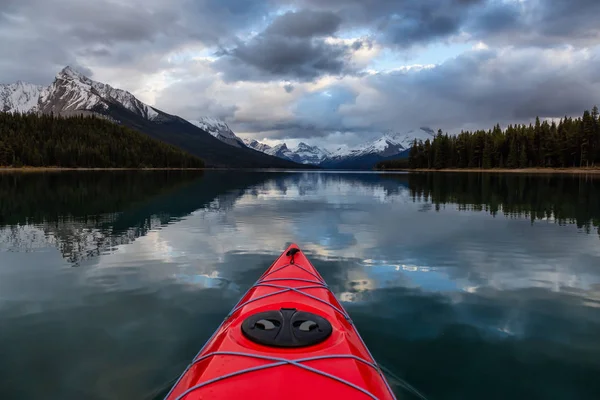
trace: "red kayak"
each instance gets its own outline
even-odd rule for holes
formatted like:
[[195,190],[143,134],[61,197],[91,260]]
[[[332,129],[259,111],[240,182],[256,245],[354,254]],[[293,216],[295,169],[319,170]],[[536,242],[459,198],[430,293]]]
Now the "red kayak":
[[227,399],[293,400],[320,399],[395,399],[393,392],[348,315],[320,275],[296,245],[291,245],[246,293],[177,381],[167,396],[167,400]]

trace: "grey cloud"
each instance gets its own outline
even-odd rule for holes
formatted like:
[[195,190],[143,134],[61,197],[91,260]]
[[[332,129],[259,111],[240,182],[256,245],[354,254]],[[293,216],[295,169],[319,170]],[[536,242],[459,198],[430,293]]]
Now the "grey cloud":
[[578,115],[586,108],[590,108],[600,97],[600,81],[595,71],[600,58],[598,53],[587,59],[580,56],[575,63],[551,63],[559,55],[540,51],[513,51],[505,53],[486,51],[466,53],[435,68],[414,72],[400,72],[376,75],[367,79],[368,84],[379,91],[386,99],[379,110],[368,107],[362,110],[358,107],[350,112],[361,113],[365,120],[385,122],[392,129],[409,123],[430,126],[447,130],[455,130],[469,124],[486,129],[497,123],[529,122],[536,117],[559,117],[566,114]]
[[56,72],[65,65],[76,61],[82,64],[90,63],[109,68],[129,68],[138,72],[153,72],[165,67],[165,55],[176,48],[190,44],[214,45],[218,43],[230,45],[238,30],[245,29],[269,13],[270,5],[264,1],[210,0],[100,0],[93,2],[84,2],[76,0],[58,0],[50,2],[39,0],[0,0],[0,33],[3,44],[3,58],[0,62],[0,77],[1,81],[27,80],[37,83],[49,83]]
[[290,38],[277,35],[262,34],[247,43],[240,42],[237,47],[227,51],[215,64],[216,69],[222,71],[226,80],[230,81],[245,80],[252,80],[267,81],[275,79],[284,79],[304,81],[310,81],[322,75],[338,75],[349,72],[348,61],[352,47],[344,44],[330,44],[321,39],[313,38]]
[[472,32],[478,33],[484,36],[494,33],[516,28],[520,23],[521,14],[519,5],[512,3],[497,3],[477,11],[474,16],[472,23],[466,25],[471,33]]
[[79,64],[77,61],[74,61],[67,64],[76,71],[90,78],[92,78],[94,74],[92,69],[89,68]]
[[305,10],[294,12],[290,12],[286,13],[274,20],[272,24],[266,30],[266,34],[276,34],[289,37],[299,37],[304,38],[309,37],[331,35],[337,31],[341,23],[341,18],[332,12]]
[[265,0],[180,0],[181,4],[182,19],[181,24],[188,30],[190,35],[208,45],[215,45],[226,46],[231,44],[237,33],[246,31],[265,18],[273,11],[275,1]]
[[338,112],[342,106],[354,103],[358,93],[353,90],[342,85],[332,85],[320,91],[306,94],[300,98],[288,107],[293,113],[293,117],[284,116],[273,120],[255,118],[248,116],[244,118],[236,117],[235,121],[238,128],[245,132],[260,132],[263,136],[273,139],[281,139],[324,138],[344,125],[342,120],[343,116]]
[[173,34],[172,28],[179,18],[174,8],[168,8],[161,5],[153,6],[153,4],[126,4],[115,2],[77,2],[66,0],[61,0],[45,4],[46,12],[55,18],[66,22],[63,28],[69,36],[79,39],[83,44],[96,43],[113,44],[117,42],[137,42],[151,40],[156,36],[162,34]]
[[416,44],[426,43],[438,38],[443,38],[458,33],[461,26],[461,18],[454,16],[452,17],[440,15],[438,16],[426,16],[431,19],[427,21],[422,20],[420,16],[416,18],[402,18],[398,20],[388,21],[385,26],[386,37],[394,43],[402,47],[409,47]]
[[[550,50],[513,50],[506,51],[471,51],[431,69],[392,72],[345,80],[316,92],[306,94],[293,105],[294,117],[284,121],[279,120],[243,121],[245,132],[260,132],[262,136],[274,139],[302,138],[318,144],[330,143],[330,137],[338,137],[337,141],[346,141],[346,136],[339,136],[338,132],[348,133],[350,142],[361,142],[372,134],[390,129],[402,133],[419,126],[426,126],[454,133],[462,129],[487,129],[498,123],[504,126],[510,123],[529,123],[537,117],[561,117],[565,115],[579,116],[584,109],[589,109],[600,100],[600,74],[596,66],[600,63],[600,49],[587,57],[581,52]],[[571,57],[571,61],[556,62]]]
[[198,119],[199,117],[208,116],[228,121],[233,118],[239,107],[234,104],[223,104],[209,97],[197,95],[204,93],[211,83],[209,79],[198,78],[174,84],[162,91],[156,99],[155,106],[160,109],[165,111],[174,113],[188,119]]
[[274,19],[264,31],[247,41],[238,40],[234,47],[221,49],[218,54],[222,58],[215,63],[215,67],[224,73],[225,79],[230,81],[249,80],[268,81],[274,79],[284,79],[309,81],[323,75],[338,75],[349,72],[348,59],[352,51],[359,50],[363,43],[356,42],[351,45],[328,43],[322,37],[334,34],[338,29],[341,22],[341,18],[332,12],[304,10],[288,12]]
[[293,92],[294,88],[295,87],[291,84],[289,83],[284,85],[284,91],[285,89],[286,93],[290,93]]
[[501,2],[494,2],[473,12],[469,21],[465,26],[465,30],[477,38],[492,44],[543,47],[553,47],[568,44],[579,47],[597,44],[600,39],[600,25],[597,21],[597,17],[600,13],[600,2],[593,0],[531,0],[523,3],[513,2],[509,3]]
[[317,10],[334,12],[342,18],[341,29],[358,27],[369,29],[376,34],[380,42],[405,48],[448,38],[464,31],[472,35],[473,39],[505,45],[544,46],[553,46],[557,43],[568,43],[578,46],[586,46],[600,41],[600,25],[597,21],[600,14],[600,2],[596,0],[530,0],[523,2],[508,2],[497,0],[436,0],[424,1],[402,0],[295,0],[280,0],[281,3],[291,3]]
[[439,38],[444,38],[459,33],[461,28],[468,19],[470,10],[484,4],[486,0],[433,0],[429,1],[397,0],[300,0],[301,4],[315,8],[334,12],[343,19],[342,26],[347,28],[360,27],[370,29],[378,36],[381,42],[402,47],[409,47],[416,44],[426,43]]

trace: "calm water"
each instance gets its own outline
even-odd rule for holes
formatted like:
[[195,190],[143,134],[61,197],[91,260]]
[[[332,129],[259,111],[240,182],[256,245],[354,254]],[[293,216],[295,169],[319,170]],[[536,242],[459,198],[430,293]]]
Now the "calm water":
[[384,366],[399,398],[414,399],[400,387],[402,378],[430,399],[599,399],[600,391],[600,181],[587,177],[454,174],[408,175],[341,173],[186,173],[178,172],[0,174],[0,399],[160,399],[237,300],[292,240],[304,249],[346,307],[376,359]]

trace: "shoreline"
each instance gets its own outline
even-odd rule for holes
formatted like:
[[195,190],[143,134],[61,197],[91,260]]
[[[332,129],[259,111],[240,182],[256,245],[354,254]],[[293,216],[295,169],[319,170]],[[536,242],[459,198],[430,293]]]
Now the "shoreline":
[[0,172],[43,172],[66,171],[160,171],[164,170],[183,171],[197,171],[212,170],[209,168],[104,168],[82,167],[0,167]]
[[457,172],[474,173],[474,172],[481,173],[521,173],[544,174],[600,174],[600,168],[534,168],[512,169],[489,169],[467,168],[462,169],[454,168],[449,168],[447,169],[382,169],[377,171],[391,171],[414,172],[440,172],[453,173]]
[[199,168],[129,168],[114,167],[112,168],[104,167],[99,168],[91,167],[32,167],[28,166],[20,167],[4,167],[0,166],[0,173],[19,172],[52,172],[75,171],[156,171],[273,171],[277,172],[294,171],[318,171],[318,169],[294,169],[272,168],[235,168],[231,167]]

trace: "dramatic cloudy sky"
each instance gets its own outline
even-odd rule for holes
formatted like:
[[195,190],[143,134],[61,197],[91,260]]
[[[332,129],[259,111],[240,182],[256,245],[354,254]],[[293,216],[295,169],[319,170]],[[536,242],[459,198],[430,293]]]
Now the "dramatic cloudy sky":
[[284,139],[292,144],[300,139],[329,146],[339,143],[354,144],[388,129],[403,132],[422,125],[453,132],[462,128],[487,127],[495,123],[525,122],[538,115],[545,117],[574,115],[600,101],[600,0],[92,0],[0,0],[0,83],[24,80],[47,85],[62,66],[69,64],[99,80],[131,91],[145,102],[190,119],[205,115],[224,118],[239,135],[272,142]]

